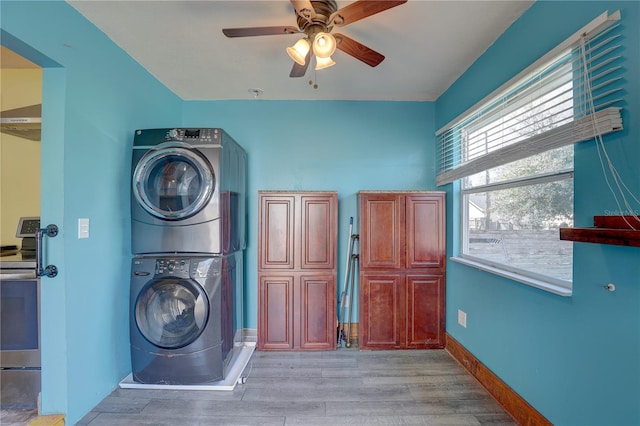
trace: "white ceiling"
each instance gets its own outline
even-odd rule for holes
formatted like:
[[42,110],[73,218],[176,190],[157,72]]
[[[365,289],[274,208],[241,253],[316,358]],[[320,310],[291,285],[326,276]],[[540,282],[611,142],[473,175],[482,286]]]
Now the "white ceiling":
[[[300,38],[299,34],[235,38],[227,38],[222,33],[222,28],[296,25],[295,13],[290,2],[285,0],[210,0],[206,1],[184,0],[165,1],[143,0],[67,0],[70,4],[171,90],[184,100],[221,100],[254,98],[249,89],[258,88],[263,91],[259,98],[274,100],[371,100],[434,101],[534,2],[529,0],[501,1],[456,1],[410,0],[404,4],[334,30],[344,34],[387,57],[375,69],[338,50],[332,57],[337,64],[325,70],[315,71],[310,67],[303,78],[290,78],[289,73],[293,63],[284,50]],[[351,4],[352,0],[338,1],[338,8]],[[319,86],[316,90],[309,83],[310,79]]]

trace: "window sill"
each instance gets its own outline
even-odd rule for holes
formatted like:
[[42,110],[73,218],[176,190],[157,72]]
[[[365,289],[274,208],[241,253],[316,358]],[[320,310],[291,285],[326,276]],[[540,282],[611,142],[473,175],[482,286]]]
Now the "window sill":
[[460,257],[451,257],[450,260],[484,271],[528,285],[536,288],[562,296],[567,297],[572,295],[572,290],[555,284],[529,277],[502,269],[494,267],[472,260]]

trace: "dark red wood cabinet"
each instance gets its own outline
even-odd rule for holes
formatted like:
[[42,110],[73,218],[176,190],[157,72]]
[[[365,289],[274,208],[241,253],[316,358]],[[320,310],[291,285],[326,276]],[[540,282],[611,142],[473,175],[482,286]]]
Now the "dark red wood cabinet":
[[387,192],[361,191],[359,195],[360,304],[359,344],[361,349],[410,349],[443,348],[445,343],[445,258],[446,254],[445,193],[436,191]]
[[303,192],[259,191],[258,276],[259,281],[258,326],[258,350],[330,350],[336,347],[337,216],[337,192]]

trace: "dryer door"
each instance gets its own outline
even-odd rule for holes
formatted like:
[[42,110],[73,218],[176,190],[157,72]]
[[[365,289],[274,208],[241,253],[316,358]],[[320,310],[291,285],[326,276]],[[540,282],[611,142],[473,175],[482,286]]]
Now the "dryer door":
[[155,279],[146,284],[138,295],[135,305],[135,320],[140,333],[152,344],[158,347],[168,349],[177,349],[188,345],[197,339],[205,328],[209,315],[209,306],[208,299],[204,290],[199,284],[192,280],[169,277]]
[[208,204],[215,190],[216,178],[212,167],[208,160],[197,151],[190,148],[188,144],[172,143],[161,144],[143,156],[136,166],[133,176],[133,192],[136,200],[142,208],[155,217],[165,220],[180,220],[188,218],[196,214]]

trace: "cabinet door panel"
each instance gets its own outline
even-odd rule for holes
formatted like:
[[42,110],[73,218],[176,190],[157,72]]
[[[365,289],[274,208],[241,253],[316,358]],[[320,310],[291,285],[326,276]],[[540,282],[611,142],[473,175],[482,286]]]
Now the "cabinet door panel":
[[303,196],[301,198],[301,269],[333,269],[335,264],[334,251],[337,228],[337,213],[336,202],[337,196]]
[[362,268],[382,268],[387,269],[392,268],[397,269],[402,267],[402,241],[400,224],[402,220],[401,215],[402,213],[399,196],[377,195],[362,195],[361,200],[361,229],[360,242],[363,246],[361,252],[365,256],[361,256]]
[[260,278],[260,297],[261,303],[259,307],[258,346],[261,349],[290,349],[294,347],[293,336],[293,323],[292,319],[293,305],[294,276],[280,276],[262,275]]
[[404,310],[402,298],[402,277],[398,275],[379,275],[361,274],[361,294],[360,301],[361,319],[360,324],[364,326],[361,332],[361,348],[390,348],[399,347],[401,343],[401,329],[400,325],[404,323]]
[[415,348],[440,348],[444,346],[445,291],[444,280],[442,276],[418,275],[408,275],[406,281],[406,292],[407,346]]
[[261,207],[262,215],[260,219],[259,245],[260,249],[260,268],[265,269],[294,269],[294,228],[295,224],[294,215],[294,197],[288,196],[266,197],[262,198],[263,205]]
[[437,195],[411,195],[406,197],[406,219],[407,268],[438,268],[438,272],[444,272],[445,258],[445,228],[444,197]]
[[327,350],[335,348],[337,338],[336,333],[335,294],[335,278],[330,275],[308,275],[300,277],[300,331],[301,337],[300,345],[302,349],[315,350]]

